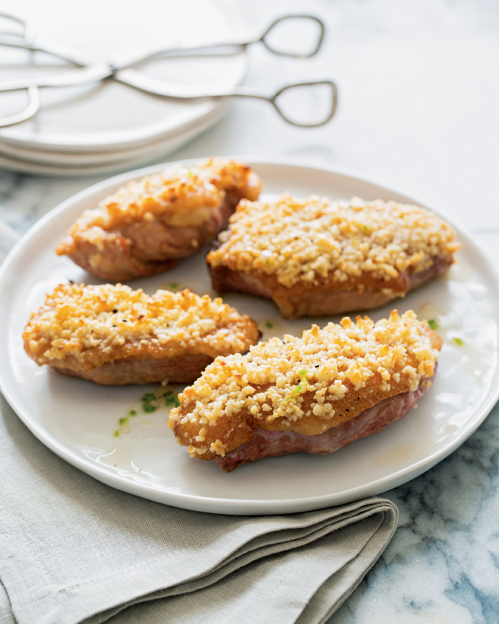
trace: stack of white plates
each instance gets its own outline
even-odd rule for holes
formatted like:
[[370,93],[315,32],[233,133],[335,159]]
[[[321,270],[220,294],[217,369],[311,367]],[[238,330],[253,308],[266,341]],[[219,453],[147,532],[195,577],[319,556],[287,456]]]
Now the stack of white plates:
[[[230,102],[226,100],[201,100],[181,102],[148,95],[111,79],[102,83],[77,87],[43,89],[41,110],[30,120],[0,130],[0,167],[16,171],[61,176],[94,175],[133,168],[169,154],[215,123],[227,112]],[[153,0],[141,0],[141,19],[137,20],[137,5],[127,13],[126,2],[87,0],[84,4],[84,15],[73,16],[58,0],[48,0],[41,4],[35,0],[8,0],[5,10],[30,19],[37,28],[38,38],[77,49],[90,63],[105,60],[119,63],[153,50],[214,41],[233,40],[238,27],[237,17],[219,2],[211,0],[167,0],[159,4]],[[205,85],[208,89],[229,88],[241,82],[246,70],[246,54],[234,56],[160,59],[139,69],[146,74],[171,83]],[[70,68],[43,54],[30,55],[27,51],[0,48],[0,81],[35,73],[67,72]],[[0,95],[2,114],[10,114],[25,107],[27,92],[12,92]]]

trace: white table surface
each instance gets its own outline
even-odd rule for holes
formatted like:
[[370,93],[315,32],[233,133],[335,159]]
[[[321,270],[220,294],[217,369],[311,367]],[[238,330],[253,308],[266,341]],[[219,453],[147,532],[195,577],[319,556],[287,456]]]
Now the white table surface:
[[[257,28],[282,12],[313,12],[325,18],[329,31],[325,48],[316,59],[293,61],[269,56],[264,50],[253,50],[246,84],[272,90],[275,86],[297,78],[332,77],[338,81],[341,101],[336,119],[325,128],[304,131],[287,126],[264,104],[238,101],[226,118],[167,160],[215,155],[230,155],[282,157],[349,170],[379,180],[440,210],[469,229],[488,252],[491,262],[499,264],[499,4],[493,0],[301,0],[250,0],[219,0],[239,8],[249,28]],[[454,454],[419,478],[386,494],[401,510],[400,528],[383,556],[349,600],[331,619],[335,624],[380,623],[486,623],[499,621],[499,542],[496,529],[499,516],[499,411],[497,407],[477,432]],[[0,171],[0,217],[21,233],[62,200],[106,176],[74,179],[46,178]],[[8,0],[2,10],[14,10],[15,2]]]

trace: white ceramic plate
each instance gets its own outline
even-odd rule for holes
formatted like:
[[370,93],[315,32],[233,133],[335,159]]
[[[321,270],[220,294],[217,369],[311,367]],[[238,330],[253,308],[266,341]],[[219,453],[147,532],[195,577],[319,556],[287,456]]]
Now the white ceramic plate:
[[[436,381],[417,409],[379,433],[326,456],[299,454],[264,460],[241,467],[229,475],[221,471],[216,463],[190,459],[185,449],[177,444],[167,426],[167,409],[144,415],[140,408],[140,397],[155,387],[100,387],[82,380],[68,378],[36,365],[23,352],[21,335],[30,313],[42,303],[45,293],[62,281],[72,280],[99,283],[68,260],[54,255],[54,246],[79,214],[128,180],[162,169],[159,165],[113,178],[74,196],[47,215],[18,243],[0,272],[0,380],[2,392],[23,421],[44,444],[73,465],[112,487],[166,504],[208,512],[234,514],[268,514],[296,512],[335,505],[382,492],[420,475],[457,448],[483,422],[499,395],[496,312],[499,302],[499,283],[485,256],[465,232],[456,227],[463,245],[456,264],[446,276],[371,314],[376,319],[386,316],[394,305],[401,311],[411,308],[438,322],[444,342]],[[373,183],[341,173],[287,163],[252,162],[252,166],[265,182],[265,194],[288,190],[301,196],[313,193],[336,198],[358,195],[367,199],[381,198],[408,202],[412,199]],[[297,333],[311,325],[311,320],[282,321],[272,303],[247,296],[227,296],[225,300],[258,320],[266,338],[273,334]],[[132,283],[150,293],[173,282],[202,294],[211,291],[202,253],[169,273]],[[116,438],[120,418],[125,418],[131,408],[140,412],[127,423]],[[455,337],[463,341],[462,347],[454,342]],[[318,324],[323,325],[331,319],[322,318]]]
[[[140,0],[141,15],[137,20],[137,4],[108,0],[87,0],[83,9],[77,12],[65,9],[57,0],[6,0],[1,9],[24,17],[35,28],[38,39],[72,48],[91,62],[111,61],[118,65],[154,50],[237,39],[242,30],[236,9],[211,0],[162,0]],[[55,152],[92,153],[142,146],[188,129],[210,117],[214,111],[227,106],[224,100],[175,101],[150,95],[113,80],[108,80],[101,83],[69,88],[51,88],[41,90],[42,108],[33,119],[0,130],[0,143],[21,148]],[[246,70],[246,54],[190,59],[161,59],[148,64],[140,70],[155,78],[171,83],[197,85],[216,90],[230,88],[241,82]],[[32,57],[27,51],[3,48],[0,52],[0,80],[10,80],[24,76],[66,72],[72,68],[40,53]],[[25,91],[1,94],[2,113],[6,114],[21,110],[27,104]]]
[[[11,146],[0,143],[0,167],[19,172],[48,176],[67,177],[83,177],[115,173],[147,164],[164,157],[178,149],[215,124],[226,112],[231,102],[227,102],[225,106],[216,110],[212,115],[196,125],[178,134],[172,135],[163,140],[140,147],[119,152],[75,155],[50,152],[45,153],[26,150],[11,150]],[[18,152],[12,156],[13,151]]]
[[156,158],[163,158],[209,128],[223,117],[230,106],[228,99],[222,107],[217,108],[210,116],[179,133],[173,133],[166,138],[133,148],[102,152],[88,153],[72,153],[26,149],[9,144],[0,142],[0,156],[4,162],[12,161],[10,165],[17,170],[23,165],[25,171],[36,173],[50,173],[57,176],[62,171],[69,175],[90,175],[87,171],[103,173],[108,169],[113,171],[122,170],[131,163],[134,169],[147,163]]

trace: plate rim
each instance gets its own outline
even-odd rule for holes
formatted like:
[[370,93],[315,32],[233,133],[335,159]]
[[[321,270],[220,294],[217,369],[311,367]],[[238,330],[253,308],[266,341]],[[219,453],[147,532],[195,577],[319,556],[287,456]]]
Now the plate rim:
[[[16,172],[27,173],[49,177],[77,178],[94,177],[100,175],[117,175],[124,170],[129,172],[127,168],[133,164],[145,166],[152,161],[162,158],[180,149],[186,144],[215,125],[224,117],[230,106],[230,102],[226,107],[221,109],[216,114],[199,124],[178,134],[173,134],[165,139],[139,148],[129,156],[126,151],[116,153],[126,155],[118,161],[112,159],[96,164],[70,164],[65,165],[52,163],[46,165],[41,162],[36,162],[32,160],[13,157],[3,153],[3,147],[0,140],[0,167]],[[141,154],[137,155],[139,149],[141,150]]]
[[[499,399],[499,386],[489,388],[482,407],[472,420],[465,425],[457,439],[451,440],[441,448],[408,467],[400,469],[376,480],[339,493],[321,495],[308,498],[295,498],[276,501],[257,499],[228,499],[167,491],[145,483],[138,483],[126,477],[104,468],[80,456],[53,437],[26,413],[18,403],[14,393],[10,392],[0,371],[0,391],[17,416],[44,445],[61,458],[95,479],[119,490],[167,505],[208,513],[235,515],[273,515],[302,512],[338,505],[381,493],[414,479],[444,459],[468,439],[484,421]],[[148,166],[114,176],[92,185],[68,198],[48,212],[29,229],[17,242],[0,267],[0,294],[5,286],[10,267],[24,251],[26,243],[56,217],[76,202],[110,186],[123,183],[135,178],[157,172],[174,163],[189,166],[200,161],[198,157]],[[441,214],[430,206],[381,181],[348,169],[315,164],[306,164],[302,159],[232,156],[227,156],[251,165],[295,167],[335,175],[355,181],[375,185],[395,195],[403,196],[405,200],[428,209],[437,214]],[[484,271],[495,284],[499,293],[499,274],[485,252],[472,234],[460,225],[459,221],[445,215],[464,242],[470,243],[473,250],[484,258]],[[0,359],[8,359],[7,354],[0,354]]]
[[161,146],[167,145],[180,138],[186,136],[190,138],[203,131],[220,120],[228,111],[231,105],[227,101],[225,107],[218,107],[213,113],[197,123],[177,132],[172,132],[167,136],[143,145],[122,149],[91,152],[75,152],[51,150],[40,150],[8,144],[0,139],[0,156],[15,161],[19,160],[24,163],[44,166],[47,170],[51,167],[72,168],[79,168],[105,166],[109,163],[122,162],[128,161],[130,165],[135,158],[139,167],[143,157],[149,153],[158,153]]

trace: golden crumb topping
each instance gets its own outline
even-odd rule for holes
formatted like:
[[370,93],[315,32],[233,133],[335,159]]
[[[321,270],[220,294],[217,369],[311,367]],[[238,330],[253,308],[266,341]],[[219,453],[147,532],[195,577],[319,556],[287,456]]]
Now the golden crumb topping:
[[255,321],[241,314],[218,298],[213,300],[207,295],[201,297],[187,290],[175,293],[159,289],[152,297],[122,284],[90,286],[73,284],[59,286],[46,297],[45,304],[32,315],[23,335],[27,352],[39,364],[57,365],[75,358],[80,369],[89,370],[110,361],[127,358],[162,358],[190,354],[201,354],[213,357],[245,351],[258,340],[259,332]]
[[[91,231],[93,243],[107,232],[114,230],[125,224],[131,224],[142,220],[151,221],[159,217],[165,224],[178,227],[195,227],[208,220],[213,210],[219,206],[227,193],[235,193],[253,200],[258,198],[261,188],[261,182],[248,166],[221,158],[210,158],[194,166],[188,167],[173,165],[163,172],[145,177],[128,183],[114,194],[104,199],[96,208],[86,210],[69,231],[69,237],[76,237],[79,233]],[[72,252],[72,244],[70,240],[64,240],[56,250],[61,255]]]
[[423,208],[378,200],[369,203],[356,197],[349,202],[331,202],[325,198],[311,197],[301,201],[286,194],[271,202],[251,202],[243,200],[230,220],[230,228],[219,235],[220,246],[208,255],[207,260],[212,267],[224,265],[231,269],[248,273],[253,271],[276,276],[278,282],[288,288],[301,281],[317,284],[321,280],[332,277],[334,281],[345,282],[367,274],[374,279],[389,280],[396,279],[407,268],[416,273],[427,269],[439,255],[447,257],[459,249],[453,229],[439,217]]
[[299,338],[289,335],[256,345],[245,355],[239,354],[218,358],[206,368],[199,379],[179,396],[181,406],[171,411],[169,426],[174,429],[179,442],[188,446],[191,455],[223,455],[251,438],[250,427],[276,430],[290,430],[309,435],[317,435],[348,420],[379,401],[395,394],[416,390],[423,379],[433,376],[441,342],[424,321],[420,322],[411,310],[400,316],[394,310],[390,316],[375,323],[367,317],[357,317],[356,323],[347,317],[338,324],[330,323],[321,330],[315,324]]

